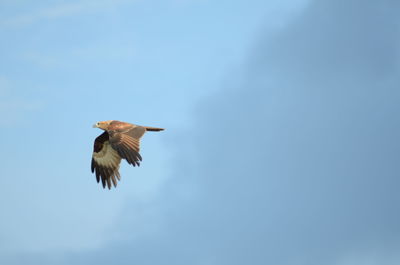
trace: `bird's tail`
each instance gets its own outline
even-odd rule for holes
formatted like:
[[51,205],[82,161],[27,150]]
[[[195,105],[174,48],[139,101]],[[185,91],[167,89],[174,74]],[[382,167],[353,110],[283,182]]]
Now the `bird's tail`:
[[151,127],[144,126],[144,127],[146,130],[147,131],[162,131],[165,129],[161,128]]

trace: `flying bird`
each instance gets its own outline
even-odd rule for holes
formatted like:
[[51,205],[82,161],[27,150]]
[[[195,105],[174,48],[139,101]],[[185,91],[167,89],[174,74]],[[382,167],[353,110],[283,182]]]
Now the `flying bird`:
[[141,155],[139,154],[140,148],[140,139],[146,131],[160,131],[165,130],[161,128],[142,126],[114,120],[107,121],[100,121],[93,125],[93,127],[101,129],[105,131],[94,140],[94,147],[91,164],[91,169],[92,173],[95,173],[97,182],[101,180],[103,188],[105,188],[107,184],[108,189],[111,189],[112,185],[117,186],[117,180],[120,180],[119,167],[122,158],[124,159],[130,164],[134,166],[139,166],[142,159]]

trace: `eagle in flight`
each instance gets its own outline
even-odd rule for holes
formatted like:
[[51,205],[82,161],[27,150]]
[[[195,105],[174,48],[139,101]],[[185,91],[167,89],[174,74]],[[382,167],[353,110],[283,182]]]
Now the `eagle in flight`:
[[115,120],[97,122],[93,127],[101,129],[105,131],[95,139],[91,165],[91,171],[96,174],[96,177],[98,184],[101,180],[103,188],[105,188],[107,184],[108,189],[111,189],[112,185],[117,186],[117,180],[120,180],[119,167],[122,158],[124,159],[130,164],[134,166],[139,166],[142,159],[141,155],[139,154],[140,146],[140,139],[146,131],[161,131],[165,129],[160,128],[141,126]]

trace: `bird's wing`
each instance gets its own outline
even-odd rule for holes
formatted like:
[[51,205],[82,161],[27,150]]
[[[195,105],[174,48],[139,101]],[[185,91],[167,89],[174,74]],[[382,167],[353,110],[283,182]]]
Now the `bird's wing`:
[[109,141],[111,145],[118,153],[122,158],[126,159],[128,163],[134,166],[139,166],[142,159],[141,155],[139,154],[140,148],[140,138],[142,137],[146,130],[143,126],[133,126],[123,131],[122,130],[116,131],[108,131],[110,137]]
[[103,189],[107,185],[108,188],[111,189],[112,185],[117,186],[117,180],[120,180],[120,175],[118,170],[121,159],[120,155],[114,150],[110,144],[109,139],[109,133],[105,132],[99,136],[95,140],[94,145],[94,149],[92,157],[91,169],[93,174],[95,171],[97,182],[102,181]]

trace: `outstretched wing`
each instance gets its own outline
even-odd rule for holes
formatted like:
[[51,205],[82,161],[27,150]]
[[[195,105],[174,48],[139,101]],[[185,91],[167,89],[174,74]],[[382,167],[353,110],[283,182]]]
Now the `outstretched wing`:
[[109,141],[112,147],[118,152],[119,156],[127,160],[128,163],[134,166],[139,166],[142,159],[141,155],[139,154],[140,148],[140,138],[142,137],[146,130],[143,126],[132,126],[123,130],[108,130],[109,136]]
[[117,180],[120,180],[120,175],[118,170],[121,159],[120,155],[114,150],[110,144],[109,139],[109,133],[105,132],[99,136],[95,140],[94,145],[94,149],[92,157],[91,170],[93,174],[95,171],[97,182],[101,180],[103,188],[107,187],[111,190],[112,184],[117,187]]

